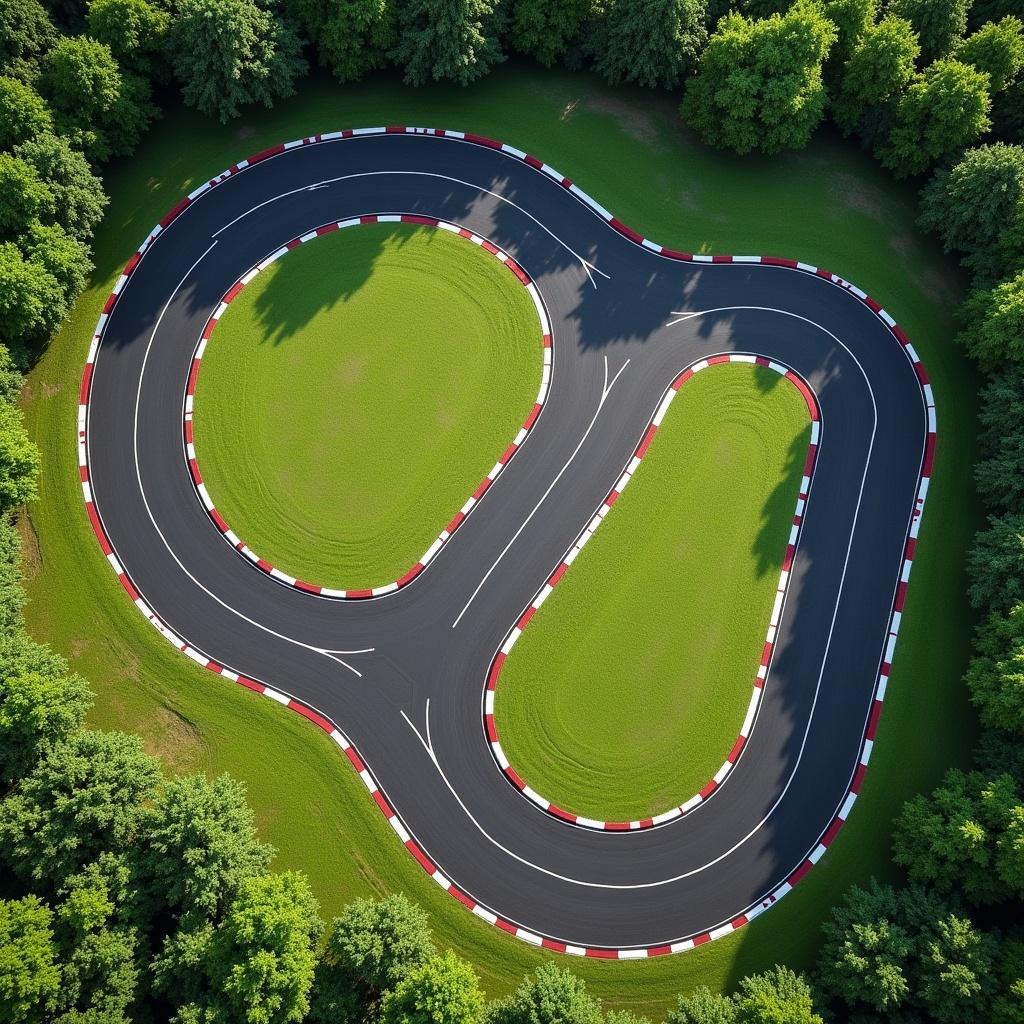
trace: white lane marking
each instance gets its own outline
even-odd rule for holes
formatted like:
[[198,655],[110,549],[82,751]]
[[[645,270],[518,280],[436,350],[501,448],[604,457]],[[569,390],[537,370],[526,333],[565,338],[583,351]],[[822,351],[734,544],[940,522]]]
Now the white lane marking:
[[[835,629],[863,498],[865,485],[873,454],[877,429],[877,405],[871,383],[860,361],[840,339],[826,328],[799,314],[769,307],[755,307],[737,306],[701,312],[727,311],[731,309],[754,309],[777,313],[799,319],[822,331],[846,351],[864,378],[872,402],[873,421],[867,456],[865,461],[838,589],[825,648],[816,684],[815,693],[794,766],[785,785],[762,819],[733,845],[713,859],[688,871],[652,882],[636,883],[601,883],[570,877],[541,866],[511,851],[486,831],[469,811],[441,769],[432,747],[424,742],[424,747],[445,783],[471,822],[489,842],[504,853],[525,866],[553,878],[583,887],[614,890],[629,890],[655,888],[677,882],[701,873],[725,859],[747,842],[763,828],[783,800],[798,772],[806,746],[812,724]],[[644,835],[643,831],[620,833],[624,835]],[[731,773],[723,785],[732,778]]]
[[382,170],[384,171],[361,172],[325,179],[313,185],[291,190],[270,198],[254,206],[220,228],[213,234],[214,238],[253,212],[279,199],[346,180],[384,175],[405,175],[436,178],[452,182],[489,195],[511,206],[525,215],[579,261],[592,285],[597,288],[591,270],[608,280],[611,276],[600,270],[573,249],[542,222],[522,207],[499,193],[467,181],[440,173],[409,170]]
[[171,547],[155,519],[150,506],[141,477],[138,446],[139,412],[141,401],[141,386],[154,340],[163,318],[171,303],[192,272],[212,250],[217,245],[215,240],[196,260],[185,273],[174,289],[158,315],[148,341],[139,376],[134,411],[133,434],[133,456],[138,487],[149,519],[168,552],[185,575],[200,589],[228,611],[262,631],[277,638],[320,654],[335,661],[361,678],[361,673],[336,655],[342,653],[368,653],[372,648],[358,652],[334,652],[301,642],[278,632],[260,623],[234,608],[215,594],[195,577],[185,566]]
[[601,395],[592,419],[569,458],[551,482],[545,492],[480,581],[460,613],[452,624],[452,629],[456,627],[494,570],[531,520],[577,455],[591,432],[607,398],[615,384],[630,362],[628,358],[609,384],[608,379],[608,358],[604,355],[604,381]]

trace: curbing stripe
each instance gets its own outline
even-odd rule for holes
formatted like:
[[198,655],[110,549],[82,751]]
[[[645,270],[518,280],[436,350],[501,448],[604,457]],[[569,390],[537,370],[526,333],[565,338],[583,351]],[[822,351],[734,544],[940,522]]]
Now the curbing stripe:
[[[113,552],[102,521],[94,505],[89,484],[87,433],[92,369],[110,311],[116,303],[117,294],[112,294],[105,304],[92,338],[83,372],[82,392],[78,418],[78,437],[83,494],[87,514],[104,556]],[[937,434],[934,395],[926,373],[916,354],[907,354],[918,380],[928,418],[929,430],[919,478],[918,494],[908,528],[902,584],[908,582],[928,489]],[[851,812],[864,777],[871,741],[865,738],[864,753],[852,775],[848,790],[834,820],[819,842],[827,847]],[[847,291],[864,302],[867,294],[825,269],[770,257],[757,257],[750,260],[816,276]],[[149,232],[122,275],[128,279],[148,250],[194,200],[185,197]],[[793,889],[788,879],[727,923],[733,931],[764,913]],[[647,956],[679,953],[710,940],[710,933],[706,933],[646,948]],[[303,140],[304,146],[385,133],[385,128],[351,129],[325,133]],[[711,262],[711,258],[670,249],[641,238],[640,245],[666,259],[694,262]],[[206,667],[255,692],[267,694],[269,687],[210,661]],[[906,351],[911,344],[904,331],[880,305],[868,306]],[[447,890],[475,914],[495,925],[499,918],[453,885]],[[140,596],[132,600],[149,622],[180,650],[183,646],[155,615]],[[205,194],[266,156],[240,161],[209,180]],[[572,184],[555,170],[529,154],[521,161],[567,188]],[[571,955],[586,955],[586,949],[551,937],[542,937],[542,947]],[[886,691],[893,645],[888,642],[874,696],[879,702]],[[456,131],[440,129],[406,129],[415,132],[475,144],[474,139]],[[396,812],[389,820],[404,844],[410,836]],[[330,736],[344,751],[352,747],[337,726]],[[571,563],[563,560],[549,581],[553,586]],[[525,426],[529,429],[541,409],[536,406]],[[894,596],[893,621],[897,610]]]

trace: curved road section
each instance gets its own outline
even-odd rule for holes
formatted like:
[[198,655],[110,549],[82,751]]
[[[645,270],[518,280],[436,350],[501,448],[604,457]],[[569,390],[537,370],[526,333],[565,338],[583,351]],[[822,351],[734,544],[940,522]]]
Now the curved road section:
[[[631,958],[684,950],[742,926],[788,892],[821,856],[852,809],[869,756],[896,637],[934,450],[935,410],[924,370],[899,326],[869,296],[830,273],[788,260],[677,254],[641,238],[541,160],[490,140],[443,131],[399,127],[337,133],[276,147],[225,171],[172,210],[128,264],[98,324],[83,381],[78,437],[85,504],[110,563],[141,612],[187,656],[303,713],[335,737],[402,841],[434,879],[479,916],[529,942],[582,955]],[[193,488],[181,426],[192,359],[203,330],[230,288],[255,266],[318,225],[394,213],[438,219],[490,240],[527,272],[543,300],[553,339],[549,397],[528,435],[427,567],[400,591],[363,600],[334,600],[283,584],[226,544]],[[783,605],[768,636],[765,690],[741,757],[692,812],[643,828],[593,829],[560,819],[535,804],[496,764],[483,725],[485,679],[508,636],[593,524],[621,476],[656,438],[659,405],[680,372],[711,356],[753,354],[790,368],[813,390],[820,413],[819,445]]]

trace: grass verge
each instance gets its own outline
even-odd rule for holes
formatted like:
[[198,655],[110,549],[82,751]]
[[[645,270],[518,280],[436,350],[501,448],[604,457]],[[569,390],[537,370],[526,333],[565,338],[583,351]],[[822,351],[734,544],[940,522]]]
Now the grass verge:
[[418,561],[517,433],[532,408],[541,375],[541,333],[534,305],[519,280],[480,247],[442,230],[389,225],[366,225],[324,236],[294,250],[254,279],[233,301],[213,332],[198,378],[193,425],[197,457],[212,500],[231,527],[258,555],[289,575],[335,589],[367,589],[396,581]]
[[634,480],[518,642],[503,669],[495,697],[495,724],[507,757],[529,785],[562,808],[596,820],[629,821],[652,817],[690,799],[716,773],[734,744],[749,703],[792,520],[810,434],[806,403],[794,387],[768,368],[724,363],[691,377],[676,397]]
[[294,716],[194,666],[160,639],[126,599],[95,543],[82,508],[74,437],[79,377],[92,329],[114,278],[139,242],[179,196],[250,152],[278,142],[345,126],[398,123],[445,126],[497,137],[542,156],[630,225],[665,245],[706,252],[774,253],[829,267],[878,297],[908,331],[934,382],[939,426],[937,458],[889,689],[869,771],[854,814],[828,853],[793,893],[747,928],[685,954],[640,963],[564,960],[610,1005],[658,1017],[674,1003],[675,994],[700,984],[729,988],[747,973],[781,961],[801,968],[812,961],[819,943],[818,927],[844,887],[871,875],[890,876],[889,825],[905,797],[934,785],[948,765],[968,760],[974,719],[960,678],[969,652],[971,616],[964,598],[964,552],[981,517],[970,480],[976,432],[976,376],[953,342],[953,316],[964,282],[916,227],[914,189],[895,183],[863,153],[824,132],[803,152],[744,158],[703,148],[679,123],[674,100],[639,90],[607,88],[592,76],[509,65],[468,89],[440,86],[410,91],[389,75],[344,88],[326,80],[305,80],[297,97],[225,127],[189,112],[175,110],[158,123],[134,158],[111,169],[106,182],[113,199],[97,237],[94,281],[32,374],[25,393],[26,420],[44,458],[41,497],[24,520],[31,632],[55,645],[92,683],[97,695],[91,725],[136,731],[178,771],[229,772],[246,781],[263,836],[280,850],[276,865],[306,870],[328,916],[356,895],[403,889],[428,910],[437,940],[475,962],[489,995],[504,994],[546,955],[476,920],[434,885],[399,845],[353,774],[326,738]]

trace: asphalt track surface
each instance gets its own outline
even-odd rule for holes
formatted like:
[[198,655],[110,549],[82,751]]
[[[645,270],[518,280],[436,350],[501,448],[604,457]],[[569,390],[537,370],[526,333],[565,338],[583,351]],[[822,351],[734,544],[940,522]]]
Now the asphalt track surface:
[[[208,659],[314,707],[353,742],[379,788],[378,803],[397,814],[421,862],[482,916],[531,941],[592,955],[637,956],[690,947],[742,924],[782,896],[820,854],[851,804],[877,718],[879,674],[887,675],[906,575],[923,499],[918,480],[932,456],[922,371],[876,312],[836,279],[759,263],[695,263],[666,258],[613,227],[561,181],[516,156],[465,141],[396,132],[297,146],[228,176],[188,206],[146,247],[105,320],[83,388],[89,420],[82,475],[127,589],[202,662]],[[318,225],[363,214],[427,215],[462,225],[510,253],[535,281],[553,327],[553,369],[548,399],[529,436],[456,532],[416,580],[394,594],[369,600],[334,600],[301,592],[266,575],[226,544],[197,498],[183,452],[181,425],[185,383],[203,326],[231,285],[268,254]],[[482,727],[482,690],[495,653],[629,463],[667,388],[681,370],[710,354],[757,353],[794,368],[816,392],[822,421],[818,458],[764,696],[748,743],[724,783],[691,814],[643,831],[598,831],[560,821],[534,805],[498,770]]]

